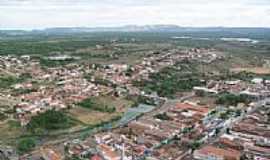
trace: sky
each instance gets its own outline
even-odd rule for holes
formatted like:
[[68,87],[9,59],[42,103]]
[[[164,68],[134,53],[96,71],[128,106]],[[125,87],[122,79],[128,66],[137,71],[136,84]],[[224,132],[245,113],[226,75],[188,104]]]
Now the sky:
[[172,24],[181,26],[202,27],[270,27],[270,0],[0,0],[0,29],[37,29],[53,27],[105,27],[129,25],[144,25],[167,24]]

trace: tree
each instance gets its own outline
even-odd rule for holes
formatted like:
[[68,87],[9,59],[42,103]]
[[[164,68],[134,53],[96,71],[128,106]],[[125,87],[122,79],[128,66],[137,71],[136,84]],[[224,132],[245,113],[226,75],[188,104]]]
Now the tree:
[[226,130],[227,135],[228,134],[230,134],[230,129],[228,127]]
[[235,106],[239,103],[249,103],[250,101],[249,97],[245,95],[236,95],[228,93],[225,93],[218,97],[217,101],[216,99],[216,104],[227,105],[231,105]]
[[32,132],[36,134],[41,134],[48,131],[60,129],[64,129],[70,127],[70,122],[68,117],[63,113],[59,111],[51,110],[45,112],[33,117],[27,125],[27,129]]
[[242,114],[241,110],[237,110],[236,113],[237,118],[238,117],[241,116],[241,112]]
[[218,135],[220,133],[220,129],[218,128],[216,129],[215,130],[215,135]]
[[201,143],[197,141],[193,141],[193,142],[189,144],[189,146],[192,150],[193,151],[197,149],[201,146]]
[[198,90],[198,92],[197,90],[195,94],[200,97],[204,97],[205,96],[205,92],[201,90]]
[[8,118],[5,114],[0,112],[0,121],[2,121]]
[[85,108],[97,111],[102,112],[112,113],[116,111],[116,108],[113,106],[109,106],[105,104],[99,104],[95,102],[94,101],[92,98],[88,98],[78,103],[78,105],[84,108]]
[[26,153],[30,151],[36,146],[36,142],[34,138],[27,138],[20,140],[17,145],[17,149],[20,154]]
[[168,116],[167,113],[160,113],[162,114],[158,114],[154,116],[156,118],[162,120],[171,120],[171,117]]

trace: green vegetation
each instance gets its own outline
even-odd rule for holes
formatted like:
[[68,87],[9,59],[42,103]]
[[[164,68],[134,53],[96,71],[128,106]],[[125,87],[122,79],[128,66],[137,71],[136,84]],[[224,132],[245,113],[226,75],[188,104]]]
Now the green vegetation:
[[82,159],[77,156],[73,156],[69,158],[66,158],[66,160],[80,160]]
[[27,54],[34,55],[47,55],[53,52],[61,52],[70,51],[68,52],[76,51],[77,49],[86,47],[90,45],[96,45],[97,42],[93,41],[91,44],[91,41],[80,38],[82,40],[78,41],[66,38],[68,39],[64,40],[64,39],[53,40],[47,37],[45,37],[42,39],[40,35],[37,36],[35,36],[33,40],[30,40],[24,39],[24,41],[20,40],[16,40],[5,41],[1,43],[0,44],[0,54],[8,54],[23,55]]
[[45,58],[41,58],[40,60],[40,64],[41,66],[46,68],[47,67],[55,67],[62,66],[66,65],[70,63],[74,63],[76,61],[72,59],[64,60],[49,60]]
[[237,95],[226,93],[221,95],[220,95],[216,101],[216,104],[224,105],[228,106],[232,105],[230,106],[235,106],[239,103],[244,103],[246,104],[250,102],[250,98],[248,96],[244,95]]
[[[7,110],[3,111],[4,113],[8,114],[12,114],[16,113],[15,107],[11,107],[7,106],[9,108]],[[0,108],[1,108],[1,107],[0,106]]]
[[235,116],[237,117],[241,116],[242,112],[239,108],[237,111],[236,109]]
[[22,73],[19,77],[21,81],[27,80],[32,78],[32,75],[29,73]]
[[31,75],[26,73],[24,73],[18,76],[4,75],[6,76],[0,76],[0,88],[5,89],[11,87],[12,85],[26,81],[26,80],[31,78]]
[[220,113],[219,117],[224,120],[231,118],[230,117],[230,113],[228,112],[222,112],[224,113]]
[[2,77],[1,75],[0,80],[0,88],[6,88],[10,87],[10,86],[20,82],[20,79],[15,77],[16,76],[4,76]]
[[12,95],[16,95],[15,96],[17,95],[26,94],[33,92],[36,92],[38,90],[36,89],[22,88],[18,88],[20,89],[13,89],[12,91]]
[[93,83],[97,85],[101,85],[108,86],[116,87],[117,86],[110,81],[106,79],[98,78],[96,77]]
[[7,118],[7,116],[3,113],[0,112],[0,121],[6,120]]
[[168,67],[161,70],[160,72],[150,75],[150,81],[134,82],[135,85],[141,87],[148,93],[153,92],[151,91],[157,92],[159,96],[166,97],[172,97],[178,92],[191,91],[194,86],[198,86],[202,85],[201,80],[200,82],[199,76],[196,69],[195,68],[192,63],[182,64],[178,63],[180,64],[177,64],[173,67]]
[[155,100],[144,96],[139,95],[136,100],[136,104],[138,107],[138,104],[143,104],[152,105],[156,105]]
[[[192,48],[195,47],[216,48],[222,51],[234,54],[263,54],[267,55],[270,50],[270,46],[268,41],[270,37],[268,30],[263,32],[259,31],[246,32],[246,30],[242,30],[241,34],[237,30],[236,32],[219,30],[220,31],[201,31],[191,32],[187,31],[183,32],[134,32],[130,33],[126,32],[99,32],[95,33],[77,32],[70,32],[66,31],[58,33],[53,31],[48,33],[48,31],[42,32],[20,32],[18,35],[16,30],[12,35],[12,31],[7,31],[10,33],[3,33],[6,31],[0,31],[1,38],[0,45],[0,55],[23,55],[27,54],[39,56],[46,56],[55,53],[74,53],[87,59],[94,58],[107,59],[111,57],[110,55],[115,55],[117,56],[153,50],[154,51],[162,49],[169,49],[168,46]],[[226,42],[218,40],[218,39],[224,37],[239,37],[263,40],[261,43],[254,44],[237,42]],[[110,46],[112,40],[117,40],[117,43],[122,44],[129,44],[127,45],[122,45],[118,48]],[[171,37],[178,37],[182,36],[195,37],[188,39],[172,39]],[[106,46],[101,50],[95,50],[96,45]],[[202,40],[197,38],[211,38],[208,40]],[[135,39],[137,43],[133,43]]]
[[[229,73],[231,67],[250,67],[257,66],[261,67],[267,65],[264,60],[269,60],[268,56],[270,49],[270,34],[265,32],[260,36],[254,36],[250,34],[244,36],[254,39],[261,38],[259,43],[253,44],[246,42],[226,42],[218,40],[221,37],[243,37],[243,34],[225,32],[218,32],[174,33],[147,33],[145,32],[123,33],[53,33],[47,34],[40,31],[36,31],[23,34],[2,35],[0,31],[0,55],[31,55],[31,59],[39,61],[42,67],[57,67],[67,65],[71,63],[82,64],[96,64],[97,68],[113,63],[126,64],[130,65],[129,69],[123,74],[131,76],[134,72],[131,66],[140,62],[141,58],[146,58],[153,53],[161,55],[175,50],[184,50],[192,48],[213,48],[219,51],[224,52],[226,59],[209,64],[199,63],[196,61],[185,61],[162,69],[157,73],[150,74],[150,79],[133,83],[147,93],[155,93],[163,97],[174,98],[179,95],[178,93],[191,91],[194,86],[199,86],[203,85],[201,79],[207,80],[211,79],[216,80],[239,80],[249,81],[254,78],[259,76],[266,79],[270,79],[270,75],[257,75],[249,72]],[[3,123],[0,128],[3,141],[15,141],[17,136],[21,139],[16,142],[19,153],[25,153],[30,151],[38,144],[35,138],[25,138],[33,135],[50,140],[51,136],[43,136],[49,133],[48,135],[59,135],[70,134],[71,130],[67,129],[73,125],[78,124],[75,129],[82,127],[86,127],[84,135],[90,136],[89,130],[95,128],[110,128],[114,123],[120,119],[123,114],[133,103],[113,98],[106,98],[102,97],[98,99],[96,98],[89,98],[77,104],[81,107],[73,108],[67,112],[75,111],[68,115],[65,113],[57,111],[49,111],[33,117],[25,130],[18,121],[12,120]],[[27,73],[19,75],[0,75],[0,89],[4,90],[4,94],[6,94],[6,90],[15,84],[23,82],[32,78],[31,74]],[[250,102],[248,97],[228,94],[224,94],[219,96],[216,103],[228,106],[240,103],[246,103]],[[212,112],[210,113],[223,119],[228,119],[229,117],[241,115],[241,111],[225,111],[221,113]],[[155,101],[142,96],[132,98],[135,107],[140,103],[155,105]],[[35,92],[38,84],[31,89],[13,89],[9,92],[14,96]],[[0,121],[6,120],[8,114],[14,114],[13,103],[8,104],[2,103],[8,106],[0,115]],[[78,59],[58,61],[47,58],[55,55],[67,55],[73,57],[78,57]],[[110,80],[106,80],[101,77],[96,77],[94,83],[100,85],[116,87]],[[155,118],[162,120],[170,120],[170,116],[165,113],[154,115]],[[193,127],[188,127],[182,130],[182,134],[188,134],[192,135]],[[190,144],[190,148],[195,149],[199,147],[199,141],[195,141]],[[195,38],[185,39],[174,39],[170,37],[190,36]],[[90,74],[83,77],[90,81],[93,75]],[[37,83],[45,83],[50,85],[51,82],[37,80]],[[202,91],[199,95],[207,98]],[[210,38],[208,41],[197,38]],[[52,137],[52,139],[58,139],[58,137]],[[63,133],[61,129],[66,129]]]
[[95,75],[92,73],[85,73],[83,76],[87,81],[92,82],[92,77]]
[[217,110],[213,110],[207,115],[215,115],[217,112]]
[[31,132],[37,134],[43,134],[46,132],[61,129],[65,129],[71,127],[73,123],[72,122],[68,116],[66,116],[63,112],[52,110],[50,110],[33,117],[32,117],[31,121],[27,124],[27,129]]
[[22,139],[18,142],[17,147],[18,152],[21,154],[26,153],[32,150],[36,145],[36,140],[33,138],[25,138],[23,139]]
[[246,81],[248,81],[252,80],[255,76],[255,75],[256,74],[247,72],[243,71],[245,72],[234,73],[225,75],[224,78],[225,79],[234,80],[238,80],[238,79]]
[[189,145],[188,143],[188,147],[192,149],[193,151],[199,148],[202,144],[198,141],[195,141],[191,142]]
[[193,129],[193,127],[185,127],[181,132],[182,134],[186,134],[191,132]]
[[237,117],[241,115],[241,110],[233,110],[229,109],[229,110],[224,111],[226,112],[222,112],[219,114],[219,118],[226,120],[227,119],[231,118],[233,115],[233,117]]
[[236,80],[251,81],[253,78],[260,77],[267,80],[270,79],[270,75],[268,74],[260,74],[260,75],[253,73],[245,71],[241,71],[243,72],[235,73],[227,73],[226,75],[222,76],[221,80],[222,79],[227,80]]
[[11,129],[12,128],[20,128],[21,126],[19,121],[11,120],[9,120],[8,123]]
[[158,114],[154,116],[156,118],[162,120],[167,120],[167,121],[172,119],[166,114],[168,113],[160,113],[162,114]]
[[228,119],[232,117],[239,117],[241,114],[242,113],[241,110],[233,110],[229,109],[227,110],[220,113],[219,112],[219,116],[218,114],[219,118],[223,119],[224,120]]
[[90,98],[83,100],[84,101],[78,103],[78,105],[84,108],[86,108],[92,110],[101,112],[112,113],[116,111],[116,109],[113,105],[113,107],[109,107],[108,105],[104,104],[99,104],[95,102],[94,101],[92,98]]
[[129,66],[127,70],[125,71],[125,75],[131,77],[133,73],[134,72],[130,66]]
[[[116,88],[116,84],[115,84],[110,81],[109,80],[97,77],[93,77],[95,78],[93,79],[92,80],[93,74],[89,73],[87,74],[86,75],[85,73],[84,78],[90,82],[95,83],[93,84],[100,85],[109,86],[109,87],[111,86],[115,88]],[[95,81],[92,81],[93,80]]]
[[119,116],[116,116],[107,121],[100,121],[102,122],[89,126],[92,128],[104,127],[104,128],[108,127],[114,123],[112,122],[116,122],[122,118],[122,115],[117,115]]

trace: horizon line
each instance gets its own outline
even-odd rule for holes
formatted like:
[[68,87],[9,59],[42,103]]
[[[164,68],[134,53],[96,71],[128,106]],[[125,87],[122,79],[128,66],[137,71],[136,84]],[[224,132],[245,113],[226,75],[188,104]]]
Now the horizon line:
[[108,29],[112,28],[129,27],[133,26],[136,27],[156,26],[173,26],[181,28],[248,28],[246,29],[251,28],[249,29],[255,28],[270,29],[270,26],[188,26],[172,24],[148,24],[142,25],[130,24],[126,24],[128,25],[107,26],[103,25],[105,26],[61,26],[43,27],[31,27],[27,28],[21,27],[0,27],[0,30],[10,31],[14,30],[27,31],[33,31],[38,30],[40,31],[48,29],[59,29],[63,28],[64,29],[81,28],[87,28],[92,29],[97,28],[108,28]]

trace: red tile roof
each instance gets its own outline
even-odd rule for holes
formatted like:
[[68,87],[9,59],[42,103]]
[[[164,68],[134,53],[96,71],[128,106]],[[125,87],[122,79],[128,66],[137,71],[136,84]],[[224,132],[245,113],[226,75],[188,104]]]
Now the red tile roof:
[[208,113],[209,112],[209,108],[202,106],[196,106],[191,104],[185,103],[178,103],[177,105],[176,103],[175,109],[190,110],[194,111],[198,113],[203,114],[203,115]]
[[239,160],[241,155],[241,153],[239,151],[231,149],[223,149],[219,148],[209,145],[210,146],[206,146],[196,151],[195,150],[195,154],[197,154],[209,156],[214,156],[221,157],[227,160]]
[[93,156],[89,159],[92,160],[102,160],[102,158],[98,155],[97,154]]

